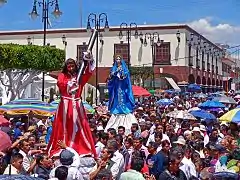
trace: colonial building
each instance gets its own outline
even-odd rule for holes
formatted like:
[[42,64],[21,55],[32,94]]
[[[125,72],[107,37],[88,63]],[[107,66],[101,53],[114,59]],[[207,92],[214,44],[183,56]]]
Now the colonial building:
[[[232,71],[231,67],[233,62],[227,58],[223,58],[224,53],[224,49],[210,41],[187,25],[154,25],[152,26],[139,26],[129,32],[130,33],[129,45],[126,33],[126,28],[123,32],[119,27],[112,27],[106,31],[102,29],[99,34],[98,51],[94,46],[93,53],[97,58],[99,69],[97,79],[95,74],[89,82],[93,85],[101,83],[105,83],[109,73],[110,67],[112,66],[115,55],[121,55],[130,67],[153,67],[153,75],[147,79],[143,86],[152,86],[155,88],[175,88],[182,87],[189,83],[195,83],[201,85],[204,91],[215,91],[223,88],[223,81],[228,80]],[[66,53],[66,58],[73,58],[78,61],[82,61],[82,52],[86,50],[89,39],[91,35],[86,29],[56,29],[47,31],[47,44],[59,48],[65,49]],[[14,31],[0,32],[0,43],[9,43],[43,45],[43,30],[30,30],[28,31]],[[95,53],[98,53],[97,57]],[[139,81],[138,83],[144,83]]]

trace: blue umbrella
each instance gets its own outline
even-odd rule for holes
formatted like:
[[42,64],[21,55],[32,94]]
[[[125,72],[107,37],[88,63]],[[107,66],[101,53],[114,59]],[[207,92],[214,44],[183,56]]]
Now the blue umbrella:
[[200,104],[198,107],[202,109],[219,108],[226,108],[226,106],[220,102],[216,101],[211,101],[209,100],[205,102]]
[[202,93],[197,93],[199,94],[194,94],[193,97],[196,98],[206,98],[208,96],[206,94]]
[[201,91],[201,87],[199,85],[195,84],[189,84],[188,87],[188,91],[194,92]]
[[0,175],[0,180],[44,180],[42,178],[32,177],[33,176],[18,175]]
[[166,93],[171,94],[175,92],[175,90],[169,89],[170,90],[165,90]]
[[173,101],[169,100],[171,99],[164,98],[166,99],[161,99],[155,103],[158,105],[165,106],[172,104],[173,104]]
[[190,111],[190,112],[194,117],[199,118],[206,120],[216,120],[216,117],[212,114],[206,111],[202,110],[193,110],[195,111]]

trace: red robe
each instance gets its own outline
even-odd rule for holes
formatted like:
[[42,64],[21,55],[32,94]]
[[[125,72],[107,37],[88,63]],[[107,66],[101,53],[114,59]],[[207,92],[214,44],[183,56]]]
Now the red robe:
[[94,142],[88,122],[86,113],[81,101],[81,96],[82,90],[84,86],[87,82],[91,76],[93,71],[92,71],[89,66],[86,69],[85,73],[82,77],[81,81],[79,85],[79,88],[74,97],[68,93],[68,82],[73,78],[69,76],[71,75],[60,73],[58,79],[57,85],[58,85],[61,96],[61,100],[59,104],[58,108],[53,124],[53,129],[49,143],[47,148],[50,155],[50,157],[57,153],[61,150],[57,144],[58,140],[63,140],[67,146],[72,148],[76,150],[80,155],[87,155],[91,154],[97,157]]

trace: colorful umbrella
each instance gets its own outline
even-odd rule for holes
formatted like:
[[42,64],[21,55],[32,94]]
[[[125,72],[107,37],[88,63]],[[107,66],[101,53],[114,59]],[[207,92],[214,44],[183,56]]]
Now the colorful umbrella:
[[196,98],[206,98],[208,96],[206,94],[202,93],[196,93],[198,94],[194,94],[193,97]]
[[42,180],[42,178],[33,177],[28,175],[24,176],[26,175],[0,175],[0,180]]
[[186,111],[180,110],[174,110],[176,111],[169,112],[166,116],[177,119],[194,120],[196,120],[196,118],[191,114]]
[[2,116],[0,116],[0,126],[9,126],[10,124],[10,123],[7,119]]
[[166,99],[161,99],[155,103],[158,105],[165,106],[172,104],[173,104],[173,101],[169,100],[171,99],[164,98]]
[[229,122],[240,123],[240,108],[236,108],[238,109],[234,109],[230,111],[229,111],[219,118],[221,120],[219,121]]
[[53,116],[51,115],[55,114],[56,108],[52,106],[48,105],[32,104],[7,104],[0,106],[0,114],[8,113],[6,114],[11,115],[27,115],[30,111],[34,113],[35,115],[44,116]]
[[12,145],[11,139],[10,139],[9,135],[4,132],[0,130],[0,140],[1,138],[0,145],[0,151],[6,150],[8,148]]
[[190,112],[194,117],[206,120],[216,120],[216,117],[212,114],[206,111],[202,110],[197,110],[193,111],[190,111]]
[[205,102],[200,104],[198,107],[202,109],[219,108],[225,108],[226,106],[220,102],[216,101],[209,101],[209,100]]
[[188,91],[192,92],[196,92],[201,91],[201,87],[199,85],[195,84],[189,84],[188,87]]
[[132,86],[133,94],[136,98],[137,97],[143,97],[141,96],[146,97],[151,96],[151,93],[150,93],[145,89],[139,86],[133,86],[135,85]]
[[225,96],[221,96],[223,97],[217,97],[213,99],[213,101],[217,101],[225,104],[237,104],[237,103],[233,98]]
[[[83,105],[87,114],[94,114],[95,113],[95,109],[89,104],[87,102],[83,102]],[[49,104],[56,109],[60,101],[61,100],[56,100],[52,102]]]
[[44,101],[34,98],[26,98],[24,99],[17,99],[10,102],[7,104],[45,104],[45,105],[49,103],[45,102],[42,102]]
[[149,89],[149,94],[150,92],[153,96],[154,95],[156,90],[151,89],[150,91]]

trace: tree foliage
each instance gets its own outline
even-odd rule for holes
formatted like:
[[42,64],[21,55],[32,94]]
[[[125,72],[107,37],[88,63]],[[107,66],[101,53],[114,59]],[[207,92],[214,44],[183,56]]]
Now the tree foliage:
[[58,70],[61,68],[64,61],[65,55],[64,50],[61,50],[53,47],[47,46],[28,45],[8,44],[0,44],[0,70],[11,69],[28,69],[46,71]]
[[134,80],[138,80],[142,79],[140,80],[145,81],[147,79],[152,77],[153,73],[153,69],[152,67],[148,67],[144,66],[146,67],[130,67],[131,78]]
[[2,71],[0,78],[0,87],[4,101],[4,103],[8,102],[17,98],[22,98],[24,95],[27,86],[30,84],[40,80],[38,76],[42,71],[49,72],[47,71],[59,70],[62,66],[64,61],[65,55],[64,50],[61,50],[54,47],[46,46],[29,45],[7,44],[0,44],[0,71]]

